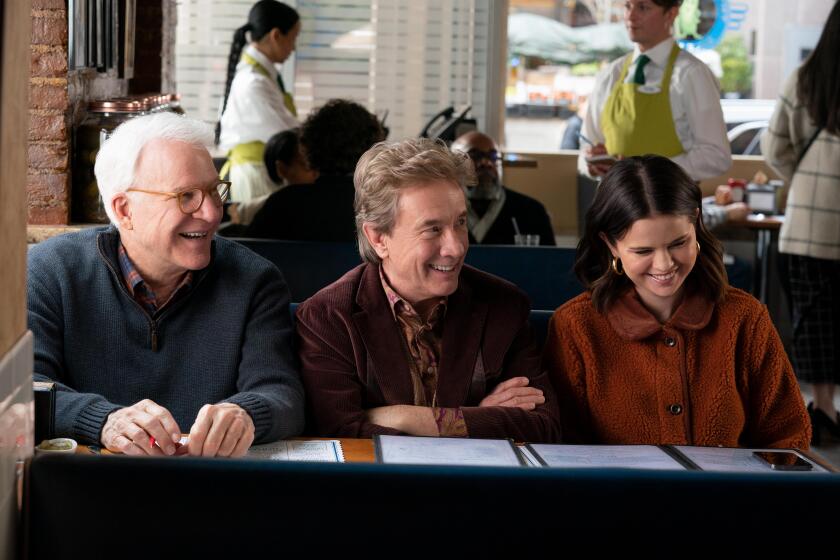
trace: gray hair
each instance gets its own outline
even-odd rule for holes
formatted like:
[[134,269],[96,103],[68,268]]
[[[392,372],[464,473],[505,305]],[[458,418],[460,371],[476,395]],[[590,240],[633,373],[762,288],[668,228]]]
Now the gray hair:
[[118,126],[100,148],[96,160],[94,170],[98,186],[105,210],[112,223],[117,223],[111,205],[113,197],[129,188],[134,183],[138,158],[146,144],[154,140],[172,140],[204,147],[213,144],[213,129],[205,123],[172,113],[159,113],[132,119]]
[[420,138],[407,140],[394,144],[378,143],[363,154],[358,163],[354,174],[355,196],[354,206],[359,252],[364,261],[377,265],[381,260],[364,234],[363,224],[371,224],[379,233],[390,234],[395,223],[400,191],[404,188],[420,184],[442,181],[455,184],[462,188],[475,183],[475,176],[471,162],[465,154],[450,151],[443,142]]

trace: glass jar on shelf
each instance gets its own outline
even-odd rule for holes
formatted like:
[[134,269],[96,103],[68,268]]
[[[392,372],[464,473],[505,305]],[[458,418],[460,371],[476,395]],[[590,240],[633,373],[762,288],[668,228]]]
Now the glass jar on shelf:
[[185,112],[181,105],[181,94],[173,93],[168,95],[169,99],[168,103],[169,111],[179,114],[184,115]]
[[72,221],[79,223],[105,223],[109,222],[94,174],[94,167],[99,148],[117,126],[130,119],[145,113],[143,103],[133,99],[122,98],[89,102],[87,118],[76,128],[72,173],[73,177],[72,188]]

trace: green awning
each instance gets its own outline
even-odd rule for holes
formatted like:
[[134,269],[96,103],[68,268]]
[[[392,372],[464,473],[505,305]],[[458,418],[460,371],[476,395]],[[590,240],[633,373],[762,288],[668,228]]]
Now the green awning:
[[508,55],[531,56],[539,57],[559,64],[574,64],[598,61],[617,57],[632,50],[634,45],[630,40],[623,24],[603,24],[580,27],[571,27],[549,18],[529,13],[515,13],[508,17]]

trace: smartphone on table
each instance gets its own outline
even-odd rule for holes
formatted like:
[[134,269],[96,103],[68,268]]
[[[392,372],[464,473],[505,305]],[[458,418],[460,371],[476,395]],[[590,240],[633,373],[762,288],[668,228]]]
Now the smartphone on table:
[[813,465],[811,463],[792,451],[757,451],[752,454],[768,465],[772,469],[780,471],[809,471],[813,469]]

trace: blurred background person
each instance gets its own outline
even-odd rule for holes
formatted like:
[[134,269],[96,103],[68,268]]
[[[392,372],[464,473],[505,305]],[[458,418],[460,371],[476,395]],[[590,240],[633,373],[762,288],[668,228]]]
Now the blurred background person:
[[317,178],[310,184],[294,184],[272,194],[256,215],[245,233],[246,237],[318,241],[356,241],[353,172],[361,155],[385,136],[377,118],[363,107],[352,101],[334,99],[310,114],[301,128],[300,141],[303,156],[311,172],[317,173]]
[[283,63],[294,51],[301,26],[299,15],[293,8],[274,0],[260,0],[250,9],[247,23],[236,30],[231,48],[221,118],[217,132],[219,145],[227,154],[228,161],[222,171],[222,178],[228,177],[232,183],[231,198],[234,202],[244,202],[272,192],[278,188],[269,178],[263,164],[264,143],[276,133],[299,126],[292,97],[286,90],[282,78],[275,65]]
[[[273,183],[279,188],[284,185],[303,184],[313,183],[318,178],[318,173],[310,168],[302,151],[299,139],[300,129],[290,129],[272,136],[266,144],[263,159],[267,174]],[[263,206],[270,195],[264,195],[249,201],[231,204],[228,209],[231,224],[226,226],[223,234],[227,236],[244,234],[245,230],[244,226],[250,224],[256,214]]]
[[302,150],[300,142],[300,129],[291,129],[272,136],[266,144],[263,161],[267,172],[272,181],[278,185],[306,184],[313,183],[317,178],[319,174],[310,167]]
[[453,150],[466,153],[474,164],[477,180],[477,185],[467,187],[466,193],[469,203],[468,210],[470,241],[479,244],[516,244],[516,234],[529,234],[539,236],[539,245],[556,245],[550,218],[543,204],[533,198],[510,189],[503,185],[502,154],[494,140],[485,134],[475,131],[471,131],[457,138],[452,145]]
[[635,44],[634,51],[610,63],[596,78],[581,132],[592,144],[581,151],[578,162],[579,173],[593,177],[601,177],[610,169],[611,161],[591,162],[591,157],[611,155],[617,158],[645,154],[656,154],[670,158],[684,169],[692,179],[699,181],[722,174],[731,167],[731,154],[721,107],[718,82],[707,66],[693,55],[679,48],[673,36],[673,24],[683,0],[626,0],[624,12],[624,22],[630,38]]
[[840,4],[835,3],[815,49],[801,67],[788,79],[762,141],[762,151],[769,165],[790,183],[785,218],[779,237],[779,250],[787,262],[784,277],[788,282],[793,324],[793,359],[799,380],[813,384],[814,401],[808,405],[813,427],[813,444],[819,445],[823,436],[840,439],[840,420],[834,402],[835,387],[840,381],[840,295],[836,292],[840,281],[840,87]]

